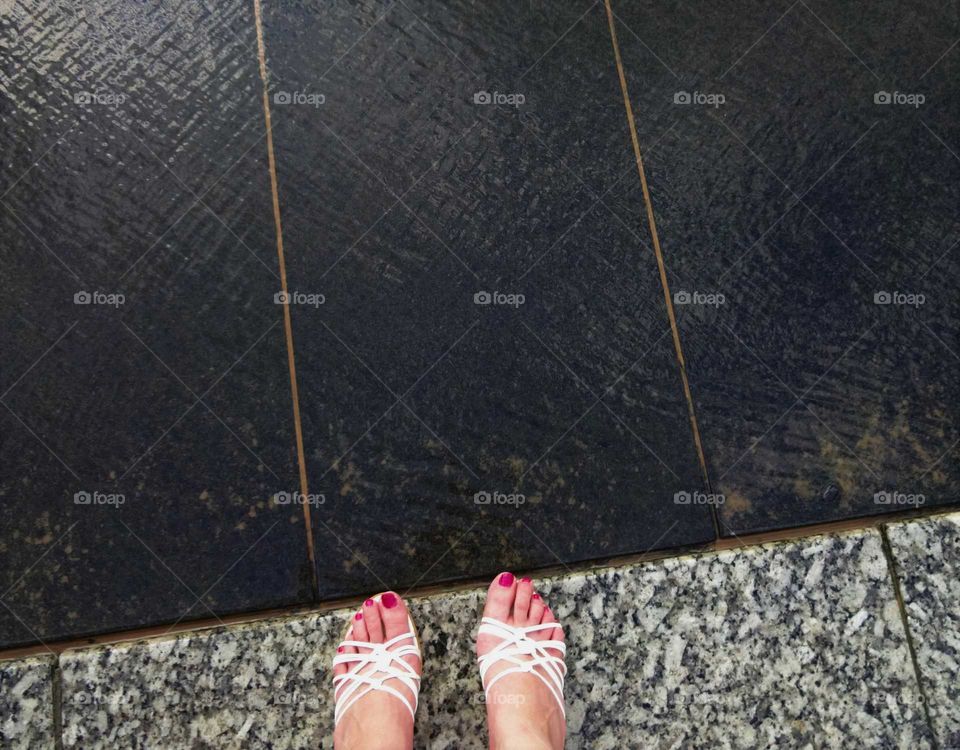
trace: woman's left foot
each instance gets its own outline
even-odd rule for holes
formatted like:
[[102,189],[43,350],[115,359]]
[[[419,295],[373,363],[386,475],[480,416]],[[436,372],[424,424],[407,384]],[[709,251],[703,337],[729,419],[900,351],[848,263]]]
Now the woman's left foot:
[[[481,667],[488,721],[489,745],[492,750],[562,750],[566,731],[562,693],[563,675],[564,638],[562,629],[544,600],[535,590],[530,578],[515,579],[512,573],[503,572],[490,584],[483,613],[484,620],[477,638],[476,647]],[[513,629],[530,631],[519,641],[514,638]],[[534,661],[529,671],[518,671],[517,664]]]
[[[409,685],[416,687],[422,666],[419,655],[408,653],[387,664],[388,657],[380,664],[347,661],[334,665],[335,699],[344,706],[334,731],[334,747],[338,750],[410,750],[413,745],[414,719],[410,712],[416,706],[417,696]],[[387,592],[374,599],[368,599],[353,616],[351,631],[345,640],[373,644],[382,644],[410,632],[410,637],[400,639],[387,651],[394,652],[403,647],[416,646],[407,608],[402,599],[393,592]],[[349,706],[348,701],[367,687],[368,683],[337,679],[349,673],[373,679],[382,678],[383,689],[372,689]],[[373,648],[344,645],[338,648],[337,656],[370,654]],[[383,671],[388,665],[408,678],[401,679]],[[399,664],[400,659],[410,666],[410,671]],[[397,691],[403,698],[389,692],[388,688]]]

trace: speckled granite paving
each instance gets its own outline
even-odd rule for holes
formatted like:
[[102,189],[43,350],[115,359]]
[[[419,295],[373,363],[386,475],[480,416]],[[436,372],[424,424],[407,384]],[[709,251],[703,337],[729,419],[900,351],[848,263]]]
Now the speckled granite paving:
[[53,674],[55,661],[53,657],[36,657],[16,661],[0,662],[0,748],[7,750],[45,750],[54,748],[53,695]]
[[[561,576],[537,582],[567,628],[569,748],[905,748],[955,747],[960,713],[956,694],[958,593],[947,566],[955,566],[960,514],[890,528],[892,540],[938,742],[928,723],[879,529],[868,530]],[[63,748],[331,748],[332,707],[328,698],[329,662],[349,612],[305,615],[139,642],[66,651],[61,656]],[[483,591],[475,590],[411,600],[424,646],[425,670],[417,733],[418,748],[484,748],[483,708],[472,647]],[[36,727],[35,687],[21,690],[24,662],[6,663],[0,695],[5,721],[24,737],[24,720]],[[39,734],[36,742],[18,746],[45,747]]]
[[888,526],[888,534],[895,559],[910,630],[912,635],[934,730],[940,747],[954,750],[960,747],[960,605],[960,513],[916,522],[899,523]]

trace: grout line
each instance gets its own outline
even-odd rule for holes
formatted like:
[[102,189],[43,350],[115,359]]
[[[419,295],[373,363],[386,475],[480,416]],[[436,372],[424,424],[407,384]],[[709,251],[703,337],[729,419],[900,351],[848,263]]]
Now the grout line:
[[[691,545],[643,553],[636,553],[549,566],[517,572],[535,573],[541,578],[568,575],[583,575],[605,570],[693,555],[705,555],[778,543],[795,542],[822,535],[865,531],[898,521],[911,521],[958,513],[958,506],[918,510],[913,509],[864,517],[729,537],[699,545]],[[358,595],[306,605],[296,605],[183,622],[174,627],[159,625],[64,640],[0,650],[0,661],[99,646],[114,645],[163,636],[175,636],[261,622],[286,617],[322,614],[359,605],[366,597]],[[430,584],[413,589],[403,594],[407,598],[421,599],[486,587],[490,576],[480,576],[449,582]]]
[[[624,103],[631,140],[641,184],[648,222],[669,320],[678,363],[698,460],[706,490],[712,493],[712,488],[691,391],[668,280],[651,198],[640,148],[639,141],[619,46],[611,0],[605,0],[605,4],[617,71]],[[717,508],[713,505],[709,505],[716,539],[721,539]]]
[[939,746],[936,730],[933,723],[917,656],[916,648],[909,622],[896,565],[896,561],[891,543],[887,531],[886,524],[880,524],[879,529],[883,550],[886,560],[906,640],[911,661],[919,691],[924,715],[930,732],[933,750],[938,750]]
[[58,655],[51,667],[52,677],[52,718],[54,737],[54,746],[55,750],[62,750],[63,746],[62,688],[62,673]]
[[[290,383],[301,495],[307,546],[307,554],[311,570],[312,594],[315,601],[319,598],[318,572],[317,573],[310,506],[308,499],[308,485],[295,361],[291,311],[291,304],[282,304]],[[269,86],[266,64],[260,0],[253,0],[254,4],[259,70],[263,86],[262,98],[267,138],[267,150],[281,287],[285,300],[288,293],[281,218],[269,96]]]

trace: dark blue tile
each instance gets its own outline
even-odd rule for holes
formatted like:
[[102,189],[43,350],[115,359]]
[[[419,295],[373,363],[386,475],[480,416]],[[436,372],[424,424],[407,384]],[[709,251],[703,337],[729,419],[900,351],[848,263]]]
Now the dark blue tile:
[[279,283],[252,10],[246,3],[219,4],[215,14],[200,7],[149,6],[115,2],[84,9],[73,4],[19,4],[5,19],[2,34],[15,39],[3,75],[2,103],[4,176],[0,192],[0,264],[3,268],[0,463],[0,645],[7,646],[299,603],[312,599],[306,528],[300,507],[276,504],[274,495],[298,487],[286,347],[280,307],[273,302]]
[[[957,440],[958,304],[953,293],[960,271],[958,205],[958,99],[950,84],[959,60],[946,52],[960,30],[956,13],[936,4],[731,3],[687,3],[680,9],[614,3],[661,238],[673,292],[706,302],[677,304],[678,318],[713,487],[727,496],[719,518],[726,534],[792,526],[908,508],[875,500],[878,493],[922,494],[927,505],[956,502],[958,485]],[[875,295],[896,292],[923,295],[923,305],[893,304],[875,304]],[[639,188],[622,197],[622,206],[639,199]]]
[[[522,568],[702,543],[714,535],[709,509],[675,503],[676,492],[703,489],[656,266],[645,236],[641,203],[615,213],[611,196],[636,174],[603,6],[540,8],[523,3],[411,3],[278,3],[266,8],[265,26],[290,284],[299,291],[325,295],[324,305],[294,307],[293,315],[310,484],[326,501],[314,510],[320,594],[324,597],[488,574],[505,567]],[[475,502],[482,492],[523,495],[523,505]]]

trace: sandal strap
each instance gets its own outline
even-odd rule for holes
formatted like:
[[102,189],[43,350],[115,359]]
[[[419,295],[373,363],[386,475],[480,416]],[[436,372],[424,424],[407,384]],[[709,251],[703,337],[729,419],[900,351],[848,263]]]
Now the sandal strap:
[[[518,673],[531,673],[541,680],[548,688],[560,707],[561,713],[565,716],[563,695],[564,681],[567,670],[563,657],[566,653],[566,644],[558,640],[533,640],[529,634],[550,630],[561,626],[556,622],[522,627],[512,626],[491,617],[482,617],[479,634],[500,638],[501,642],[485,655],[478,657],[479,670],[487,701],[494,684],[506,675]],[[502,670],[487,683],[486,677],[488,672],[497,662],[507,662],[513,665]],[[560,657],[550,653],[548,649],[560,652]]]
[[[346,712],[358,701],[370,692],[377,690],[390,694],[404,703],[413,718],[418,704],[420,677],[413,666],[403,659],[404,655],[422,657],[414,633],[409,631],[380,644],[351,640],[343,640],[339,646],[356,648],[359,653],[340,653],[333,659],[333,666],[350,665],[352,670],[333,678],[335,706],[335,727]],[[413,694],[413,703],[400,691],[386,683],[391,680],[397,680]],[[373,665],[374,669],[360,675],[368,665]],[[403,645],[398,645],[405,639],[413,642]]]

